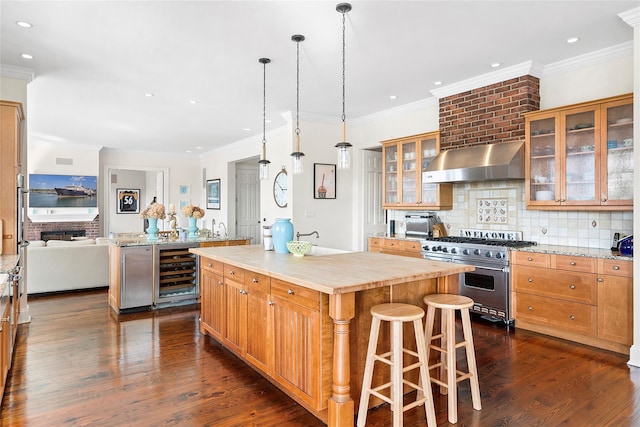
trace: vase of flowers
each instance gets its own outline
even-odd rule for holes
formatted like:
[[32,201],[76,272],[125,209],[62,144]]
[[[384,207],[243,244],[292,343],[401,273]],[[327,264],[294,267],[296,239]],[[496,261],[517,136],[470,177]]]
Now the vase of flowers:
[[158,219],[165,219],[166,215],[164,205],[157,203],[153,203],[147,208],[141,212],[140,216],[143,218],[148,220],[149,225],[146,231],[148,235],[147,237],[149,240],[153,240],[157,239],[157,234],[159,230],[157,224]]
[[198,229],[196,224],[197,220],[203,218],[205,211],[201,208],[188,203],[182,210],[183,215],[188,218],[188,225],[187,229],[189,233],[188,236],[190,238],[198,238],[196,233]]

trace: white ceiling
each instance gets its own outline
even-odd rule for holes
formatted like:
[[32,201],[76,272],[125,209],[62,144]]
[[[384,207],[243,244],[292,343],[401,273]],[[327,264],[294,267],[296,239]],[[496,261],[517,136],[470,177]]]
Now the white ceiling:
[[[307,38],[300,46],[300,109],[302,117],[316,115],[334,118],[337,124],[342,111],[341,82],[342,16],[335,10],[336,1],[1,1],[1,63],[3,68],[24,67],[35,69],[36,77],[28,86],[29,142],[42,141],[97,145],[112,148],[198,153],[262,133],[262,56],[272,60],[267,69],[267,130],[284,125],[283,112],[295,110],[295,44],[290,37],[301,33]],[[346,23],[346,121],[431,97],[435,81],[442,81],[444,86],[493,71],[489,64],[499,61],[504,68],[531,60],[544,65],[633,40],[633,29],[619,18],[617,14],[640,6],[636,1],[354,1]],[[34,28],[20,28],[15,21],[29,21]],[[580,42],[568,45],[564,40],[575,35]],[[20,58],[23,53],[32,54],[32,60]]]

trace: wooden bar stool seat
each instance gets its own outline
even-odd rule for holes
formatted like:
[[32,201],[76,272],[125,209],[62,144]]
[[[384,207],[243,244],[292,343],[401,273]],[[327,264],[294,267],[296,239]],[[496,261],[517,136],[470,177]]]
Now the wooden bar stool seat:
[[[393,417],[393,426],[403,426],[403,413],[407,410],[424,404],[428,426],[436,427],[436,420],[428,369],[427,347],[425,343],[422,322],[424,315],[424,310],[420,307],[408,304],[394,303],[378,304],[371,308],[372,322],[365,366],[362,390],[357,421],[357,427],[365,427],[370,395],[373,395],[390,404]],[[391,350],[385,353],[376,355],[381,321],[390,322],[391,330]],[[377,387],[371,388],[374,366],[376,360],[390,366],[391,372],[390,381]],[[404,322],[413,322],[417,353],[403,347],[403,326]],[[405,385],[418,391],[416,401],[403,406],[403,392]],[[419,384],[415,384],[405,379],[403,374],[419,367],[420,377]],[[417,359],[417,361],[405,367],[403,361],[405,353]],[[389,389],[388,394],[381,393],[384,389]]]
[[[448,395],[448,419],[450,423],[457,424],[457,383],[466,379],[470,380],[473,408],[481,411],[481,403],[476,363],[470,320],[469,309],[475,303],[472,299],[464,296],[449,294],[432,294],[424,297],[423,301],[427,306],[427,315],[425,327],[425,341],[427,345],[427,360],[432,349],[440,352],[440,361],[433,365],[429,365],[429,370],[440,368],[439,378],[430,375],[430,381],[440,385],[440,393]],[[458,371],[457,366],[456,349],[464,346],[466,353],[468,372]],[[464,341],[456,342],[455,327],[455,310],[460,310],[461,314]],[[441,310],[441,327],[439,333],[433,334],[435,316],[437,308]],[[431,343],[436,340],[440,340],[440,346]]]

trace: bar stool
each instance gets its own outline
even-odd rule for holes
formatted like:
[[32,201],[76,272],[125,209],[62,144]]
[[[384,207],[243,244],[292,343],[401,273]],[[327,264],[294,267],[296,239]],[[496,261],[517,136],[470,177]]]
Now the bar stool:
[[[364,427],[367,415],[369,399],[372,394],[390,404],[393,415],[393,426],[403,426],[403,412],[424,404],[428,426],[436,427],[436,420],[428,368],[427,348],[424,339],[422,323],[424,312],[422,308],[409,304],[391,303],[377,305],[371,308],[372,321],[357,422],[357,427]],[[376,354],[381,321],[388,321],[391,325],[391,351],[380,354]],[[374,365],[377,360],[391,367],[390,381],[375,388],[371,388]],[[417,349],[417,353],[403,347],[403,322],[412,322],[413,324]],[[403,407],[403,394],[404,384],[418,391],[417,400]],[[416,369],[420,369],[420,380],[418,385],[404,379],[404,373]],[[403,367],[403,354],[408,354],[419,359],[416,363]],[[380,391],[389,388],[389,396],[384,395]]]
[[[423,301],[427,306],[427,317],[425,327],[425,341],[427,345],[427,360],[429,360],[430,348],[440,352],[441,357],[439,362],[429,366],[429,370],[440,367],[440,378],[430,377],[431,381],[439,385],[441,394],[448,394],[448,419],[450,423],[457,424],[457,383],[466,379],[470,380],[473,408],[477,410],[482,410],[477,371],[470,319],[469,309],[474,303],[472,299],[464,296],[448,294],[432,294],[424,297]],[[468,369],[467,373],[457,370],[456,348],[465,347]],[[457,344],[455,333],[455,310],[460,310],[461,314],[464,340]],[[437,309],[441,309],[441,328],[439,334],[433,335],[434,320]],[[430,342],[440,339],[440,346],[435,345]],[[446,377],[446,382],[441,381]]]

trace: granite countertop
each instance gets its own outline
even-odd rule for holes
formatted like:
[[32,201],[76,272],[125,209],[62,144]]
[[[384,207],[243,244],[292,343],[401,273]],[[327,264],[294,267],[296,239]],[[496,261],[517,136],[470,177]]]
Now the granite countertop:
[[113,245],[122,247],[133,246],[161,245],[172,244],[181,244],[198,243],[222,241],[249,240],[252,238],[243,236],[227,237],[222,237],[218,236],[212,237],[202,237],[182,239],[178,238],[177,240],[167,239],[160,237],[154,240],[148,240],[145,234],[137,237],[118,238],[108,239],[108,243]]
[[619,253],[610,249],[592,248],[557,245],[536,245],[520,248],[514,248],[509,250],[517,251],[539,253],[555,254],[559,255],[580,256],[596,258],[626,260],[633,261],[633,256],[624,256]]
[[436,278],[475,270],[472,266],[371,252],[352,252],[328,255],[296,257],[291,254],[278,254],[273,251],[265,251],[261,245],[245,245],[239,246],[192,248],[188,250],[198,255],[219,261],[302,286],[327,294],[337,294],[353,292],[425,279]]

